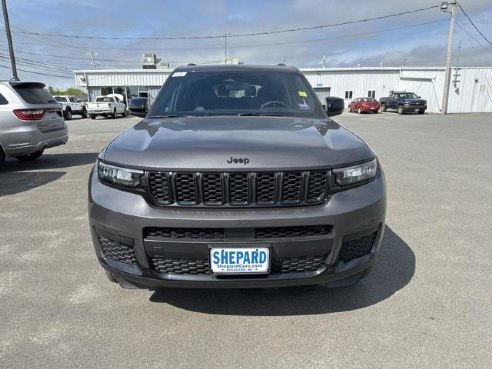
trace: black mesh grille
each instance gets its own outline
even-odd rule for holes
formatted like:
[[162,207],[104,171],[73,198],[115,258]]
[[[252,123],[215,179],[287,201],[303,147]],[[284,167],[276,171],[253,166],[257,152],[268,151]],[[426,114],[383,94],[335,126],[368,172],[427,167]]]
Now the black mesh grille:
[[282,227],[275,227],[255,228],[255,238],[258,239],[283,238],[306,237],[307,236],[320,236],[329,234],[331,232],[332,226],[326,225],[315,225],[311,226],[304,226]]
[[309,175],[308,186],[306,201],[311,202],[318,202],[326,196],[328,180],[327,177],[327,173],[324,171],[319,171],[315,172],[311,172]]
[[224,232],[225,232],[223,228],[146,228],[144,231],[144,238],[153,237],[153,238],[176,239],[224,239]]
[[275,201],[275,173],[257,173],[256,178],[256,199],[257,203],[262,204],[273,204]]
[[[159,273],[180,274],[184,275],[189,274],[195,275],[200,274],[205,275],[212,274],[212,273],[208,259],[177,259],[154,257],[151,261],[152,268]],[[278,274],[315,271],[319,269],[324,265],[327,255],[316,255],[314,256],[310,256],[292,257],[272,260],[272,268],[271,273]]]
[[275,206],[304,206],[324,203],[328,198],[328,171],[314,170],[303,172],[299,171],[291,172],[258,172],[254,173],[238,172],[227,173],[165,172],[148,172],[148,185],[149,199],[157,206],[200,206],[213,207],[236,206],[244,207]]
[[370,253],[373,247],[376,238],[377,232],[374,233],[360,237],[360,238],[348,240],[344,240],[342,244],[341,250],[339,256],[339,260],[346,262],[366,255]]
[[203,201],[204,205],[219,205],[223,204],[223,200],[224,194],[223,195],[222,175],[219,173],[205,173],[202,177]]
[[166,205],[171,203],[171,193],[168,173],[156,172],[152,172],[154,173],[149,173],[148,179],[150,188],[154,189],[152,190],[152,196],[155,202],[160,205]]
[[188,205],[186,204],[192,205],[196,204],[197,200],[196,195],[197,190],[196,185],[195,175],[192,173],[177,173],[175,178],[176,186],[177,192],[176,190],[177,201],[178,203]]
[[135,264],[136,262],[135,252],[134,251],[133,246],[128,245],[112,240],[99,236],[99,240],[104,256],[107,258],[117,261],[130,264]]
[[[152,227],[144,229],[144,238],[164,239],[190,239],[192,240],[203,239],[212,240],[210,239],[221,240],[227,238],[226,229],[222,228],[162,228]],[[308,226],[276,227],[263,227],[251,229],[255,239],[290,238],[328,235],[332,229],[332,225],[310,225]]]
[[229,176],[229,191],[230,203],[233,205],[244,205],[249,203],[249,190],[250,186],[248,184],[248,173],[231,173]]
[[315,271],[321,268],[329,255],[316,255],[314,256],[306,256],[286,258],[278,260],[274,260],[272,267],[272,272],[277,273],[285,273],[302,272]]
[[302,172],[287,172],[283,174],[282,181],[282,192],[281,201],[284,203],[299,203],[301,199],[301,186]]
[[154,270],[160,273],[181,274],[190,274],[194,275],[201,274],[211,274],[211,271],[208,260],[192,259],[176,259],[156,258],[152,258],[151,261]]

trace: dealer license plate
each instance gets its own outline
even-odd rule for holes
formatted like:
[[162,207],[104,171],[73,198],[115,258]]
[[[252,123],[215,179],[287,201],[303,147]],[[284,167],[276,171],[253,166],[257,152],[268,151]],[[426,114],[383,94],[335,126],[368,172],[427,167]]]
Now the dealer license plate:
[[270,269],[270,250],[268,247],[246,248],[218,248],[212,247],[210,250],[210,264],[213,273],[222,274],[262,273],[268,273]]

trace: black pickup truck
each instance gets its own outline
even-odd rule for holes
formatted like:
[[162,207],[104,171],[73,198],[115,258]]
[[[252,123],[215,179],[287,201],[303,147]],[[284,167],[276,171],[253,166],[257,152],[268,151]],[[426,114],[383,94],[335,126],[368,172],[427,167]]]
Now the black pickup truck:
[[396,109],[399,115],[409,112],[417,112],[420,114],[424,114],[427,107],[427,101],[421,98],[412,92],[392,92],[389,97],[383,97],[380,99],[381,107],[381,111],[384,112],[388,109]]

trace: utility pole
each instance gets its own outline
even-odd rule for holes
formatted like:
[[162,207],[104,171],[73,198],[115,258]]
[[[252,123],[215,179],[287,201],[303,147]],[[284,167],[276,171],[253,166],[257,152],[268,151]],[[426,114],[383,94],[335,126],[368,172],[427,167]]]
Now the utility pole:
[[[446,64],[445,77],[442,106],[442,114],[447,114],[448,108],[448,101],[450,88],[451,74],[452,47],[454,28],[455,17],[456,9],[456,2],[448,3],[444,1],[441,5],[441,11],[447,12],[451,14],[450,21],[449,33],[448,38],[448,43]],[[449,5],[451,5],[451,12],[447,11]]]
[[93,51],[89,52],[91,53],[85,54],[91,56],[91,65],[92,65],[94,70],[98,69],[97,68],[98,63],[96,62],[95,57],[98,54]]
[[12,80],[16,80],[17,81],[19,80],[17,72],[16,64],[13,46],[10,27],[8,13],[7,9],[6,0],[2,0],[2,6],[4,19],[5,29],[8,43],[11,65],[12,73],[13,77]]
[[228,63],[227,62],[227,37],[231,35],[230,33],[225,33],[224,36],[224,64]]

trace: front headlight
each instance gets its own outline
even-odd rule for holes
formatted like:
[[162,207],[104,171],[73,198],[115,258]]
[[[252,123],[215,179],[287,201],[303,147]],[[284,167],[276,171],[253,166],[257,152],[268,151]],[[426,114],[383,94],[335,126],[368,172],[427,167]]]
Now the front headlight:
[[98,161],[98,174],[99,180],[106,183],[111,184],[134,188],[139,186],[142,175],[143,177],[144,172],[140,170],[129,169],[106,164],[99,160]]
[[372,161],[361,164],[343,168],[338,168],[333,170],[335,177],[336,184],[342,186],[354,184],[366,181],[371,179],[375,177],[377,169],[377,159],[373,159]]

